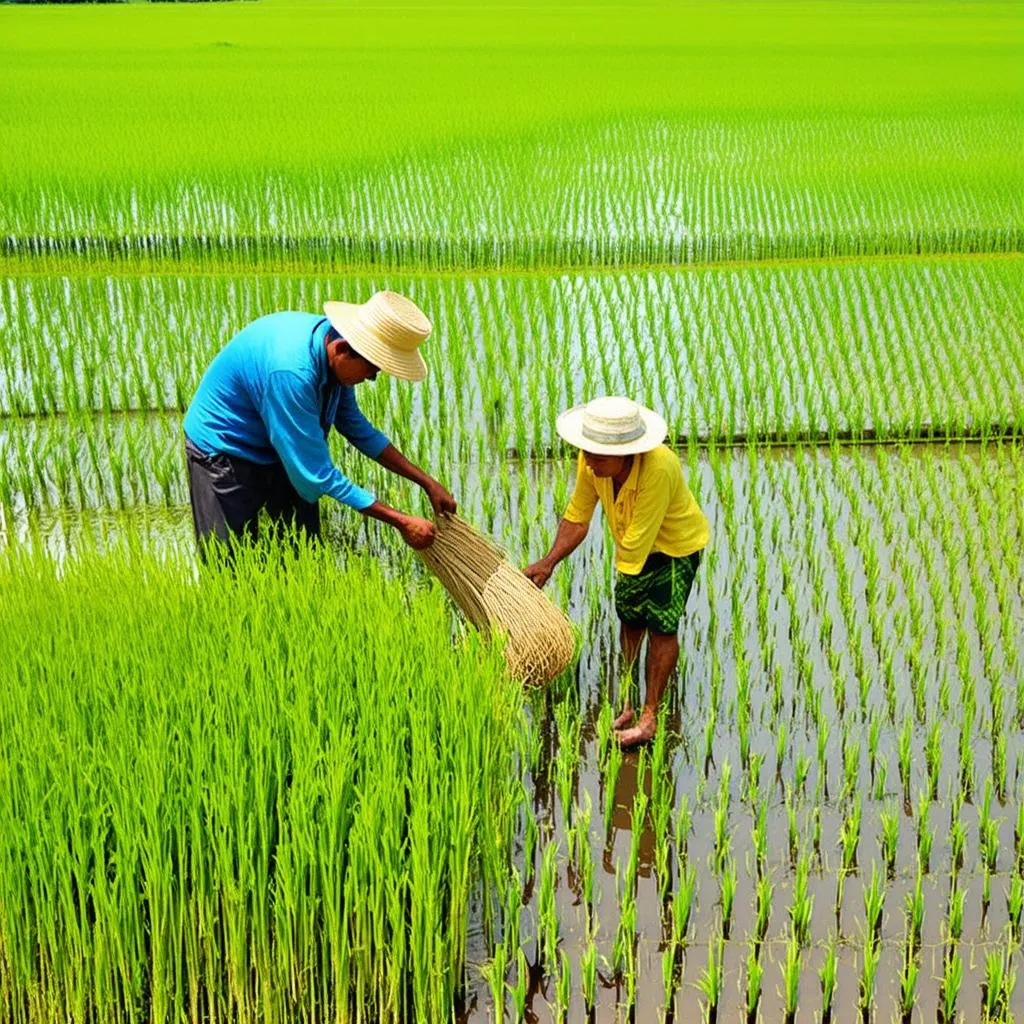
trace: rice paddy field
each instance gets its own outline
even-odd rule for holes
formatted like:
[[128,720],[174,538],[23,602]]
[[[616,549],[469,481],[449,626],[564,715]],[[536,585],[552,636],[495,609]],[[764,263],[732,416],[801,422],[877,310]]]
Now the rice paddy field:
[[[0,681],[0,1020],[21,1024],[163,1022],[1008,1021],[1024,1015],[1024,539],[1024,14],[1018,4],[896,2],[357,7],[262,0],[256,3],[0,8]],[[205,366],[235,330],[264,313],[365,297],[381,287],[412,296],[436,324],[422,386],[383,377],[360,388],[360,404],[405,453],[450,487],[464,516],[524,566],[546,552],[572,488],[573,458],[553,429],[562,408],[601,394],[627,394],[661,411],[713,533],[681,630],[682,655],[655,743],[624,754],[610,729],[625,676],[618,662],[611,539],[599,525],[547,586],[579,633],[574,666],[542,692],[507,679],[498,645],[470,632],[420,562],[390,534],[324,502],[326,546],[295,551],[268,543],[229,571],[196,569],[180,421]],[[338,441],[338,466],[393,505],[423,511],[423,496]]]

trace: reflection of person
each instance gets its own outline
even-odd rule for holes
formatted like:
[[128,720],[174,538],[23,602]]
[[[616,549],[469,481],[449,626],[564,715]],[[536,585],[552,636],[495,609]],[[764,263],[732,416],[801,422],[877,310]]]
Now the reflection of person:
[[655,735],[657,710],[670,675],[679,660],[678,629],[704,548],[710,540],[709,523],[684,481],[679,458],[663,443],[668,431],[664,419],[627,398],[599,398],[561,414],[556,424],[561,437],[580,449],[575,490],[548,555],[525,569],[525,574],[542,587],[556,566],[584,540],[598,500],[602,505],[616,544],[615,608],[620,621],[623,658],[629,672],[633,673],[645,635],[649,636],[645,703],[636,722],[626,686],[622,711],[615,721],[616,737],[625,748],[649,741]]
[[327,439],[332,426],[361,452],[423,488],[436,513],[455,511],[455,501],[443,486],[407,459],[360,413],[353,387],[383,371],[404,380],[422,381],[427,371],[418,347],[430,334],[432,325],[413,302],[393,292],[378,292],[362,305],[339,302],[325,303],[325,316],[284,311],[257,319],[233,337],[209,366],[185,415],[184,428],[194,526],[201,554],[210,540],[226,541],[242,536],[255,540],[259,510],[265,507],[276,525],[295,526],[309,537],[320,536],[319,498],[325,495],[396,528],[409,546],[422,549],[434,540],[434,523],[393,509],[345,477],[331,461]]

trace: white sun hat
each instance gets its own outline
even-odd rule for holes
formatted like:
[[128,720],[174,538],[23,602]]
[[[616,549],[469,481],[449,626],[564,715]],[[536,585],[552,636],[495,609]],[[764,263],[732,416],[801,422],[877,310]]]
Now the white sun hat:
[[557,418],[556,427],[558,434],[565,440],[576,447],[593,454],[608,455],[638,454],[652,450],[662,444],[667,435],[667,425],[665,419],[653,411],[625,397],[608,396],[595,399],[567,410]]
[[427,366],[418,349],[432,331],[432,324],[413,301],[393,291],[378,291],[366,303],[358,304],[336,301],[325,302],[323,310],[331,324],[357,353],[390,375],[409,381],[421,381],[427,376]]

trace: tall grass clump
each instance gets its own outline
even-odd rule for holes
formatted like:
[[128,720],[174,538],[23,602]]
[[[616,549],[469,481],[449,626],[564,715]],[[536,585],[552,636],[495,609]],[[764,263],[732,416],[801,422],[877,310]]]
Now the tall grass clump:
[[503,796],[515,774],[521,705],[517,688],[504,681],[500,656],[473,636],[453,638],[451,616],[438,587],[411,590],[385,578],[376,563],[356,557],[342,567],[324,550],[244,552],[234,574],[216,567],[200,575],[177,553],[157,557],[129,539],[102,550],[85,544],[60,566],[30,546],[0,553],[0,653],[5,681],[0,713],[0,1019],[18,1024],[47,1020],[101,1021],[448,1020],[464,982],[470,904],[490,901],[507,875],[515,806]]

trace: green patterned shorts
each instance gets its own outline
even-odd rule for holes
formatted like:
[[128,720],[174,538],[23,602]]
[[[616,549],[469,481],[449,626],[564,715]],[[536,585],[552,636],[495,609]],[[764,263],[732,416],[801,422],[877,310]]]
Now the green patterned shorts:
[[701,550],[687,556],[673,557],[657,552],[649,557],[640,573],[636,575],[617,573],[614,594],[616,612],[622,624],[636,628],[641,627],[656,633],[667,635],[676,635],[701,559]]

